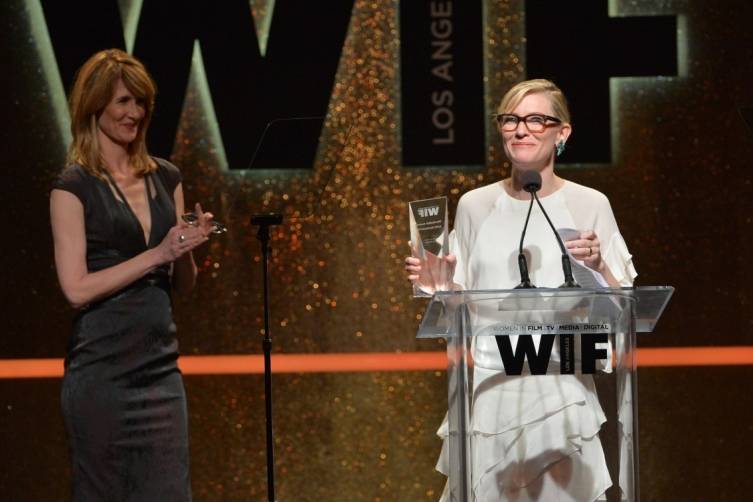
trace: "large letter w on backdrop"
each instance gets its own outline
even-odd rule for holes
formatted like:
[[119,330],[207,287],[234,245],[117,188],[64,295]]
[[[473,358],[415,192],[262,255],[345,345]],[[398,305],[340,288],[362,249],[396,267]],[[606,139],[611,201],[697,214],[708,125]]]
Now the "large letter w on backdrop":
[[[199,42],[213,103],[230,169],[242,169],[247,167],[266,123],[276,118],[325,115],[351,15],[353,0],[328,0],[325,8],[321,2],[306,0],[275,0],[265,56],[261,54],[249,0],[186,0],[182,1],[144,0],[138,24],[133,53],[144,62],[159,86],[157,110],[150,130],[149,146],[156,155],[167,156],[172,151],[189,76],[195,39]],[[115,47],[125,49],[125,39],[117,0],[92,0],[69,2],[41,0],[64,87],[70,90],[76,69],[93,53],[102,49]],[[314,138],[310,154],[313,160],[317,143]]]

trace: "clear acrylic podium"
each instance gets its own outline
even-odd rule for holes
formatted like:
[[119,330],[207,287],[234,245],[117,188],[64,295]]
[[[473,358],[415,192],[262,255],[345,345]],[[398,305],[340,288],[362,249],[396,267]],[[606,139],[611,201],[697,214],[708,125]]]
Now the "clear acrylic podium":
[[[488,443],[481,443],[486,432],[481,424],[489,420],[480,411],[489,388],[479,375],[498,374],[500,383],[514,381],[521,388],[545,388],[538,383],[574,383],[596,395],[592,404],[601,419],[596,422],[603,456],[601,473],[604,487],[611,485],[598,500],[617,501],[639,501],[636,366],[636,333],[651,333],[674,291],[672,287],[641,287],[637,288],[563,289],[527,289],[439,292],[434,295],[427,307],[418,332],[417,338],[445,338],[447,342],[448,370],[448,476],[449,500],[461,502],[492,502],[476,491],[484,479],[479,456]],[[524,417],[530,410],[520,408],[521,399],[499,399],[499,416]],[[537,409],[552,407],[541,416],[561,412],[556,396],[529,397],[528,401]],[[510,425],[510,429],[518,428],[517,441],[525,440],[527,427],[534,426],[521,418],[519,423]],[[528,486],[524,480],[514,488],[525,494]],[[556,444],[551,445],[552,452],[561,447]],[[497,396],[516,395],[502,392]],[[557,483],[568,483],[560,478]]]

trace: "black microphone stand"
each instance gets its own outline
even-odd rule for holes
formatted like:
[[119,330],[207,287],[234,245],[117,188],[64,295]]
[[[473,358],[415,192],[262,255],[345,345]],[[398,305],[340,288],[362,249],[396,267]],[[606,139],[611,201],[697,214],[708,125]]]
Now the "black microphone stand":
[[519,244],[518,266],[522,282],[513,289],[535,289],[536,287],[530,280],[526,257],[523,252],[523,245],[534,201],[535,194],[541,187],[541,177],[539,173],[534,171],[525,171],[522,177],[523,189],[527,192],[531,194],[530,202]]
[[[274,473],[274,447],[272,417],[272,395],[271,354],[272,344],[270,322],[270,303],[269,299],[270,281],[269,277],[270,227],[281,224],[283,220],[282,214],[269,212],[252,214],[250,221],[252,225],[259,227],[257,237],[261,244],[262,256],[263,285],[264,333],[263,341],[265,388],[266,436],[267,479],[268,502],[275,502]],[[295,117],[284,119],[276,119],[267,123],[250,162],[248,166],[253,166],[259,155],[265,156],[261,151],[262,144],[272,129],[273,124],[303,124],[308,121],[319,120],[323,121],[324,117],[312,116],[310,117]],[[290,151],[289,142],[290,135],[286,133],[284,142],[279,137],[277,141],[267,140],[267,145],[274,144],[271,148],[272,153],[266,152],[267,162],[270,156],[276,158],[278,165],[288,161],[283,152]],[[333,166],[335,165],[346,145],[353,128],[352,124],[348,129],[347,134]],[[331,168],[325,184],[319,191],[321,197],[332,176],[335,168]],[[278,150],[282,144],[287,145],[282,153]]]
[[580,288],[581,286],[574,280],[570,260],[561,237],[555,228],[538,197],[535,192],[532,192],[532,198],[534,198],[539,206],[554,234],[556,238],[562,254],[561,259],[564,278],[564,283],[558,287],[560,288]]
[[262,253],[263,292],[264,327],[264,338],[262,343],[264,358],[265,404],[266,414],[266,446],[268,502],[275,502],[274,479],[274,449],[272,419],[271,355],[272,342],[271,338],[269,293],[270,285],[268,269],[269,268],[270,241],[270,226],[282,224],[283,216],[277,213],[258,213],[251,216],[251,224],[259,227],[257,238],[260,242]]
[[523,229],[521,236],[519,247],[518,263],[521,281],[514,289],[531,289],[536,287],[530,280],[526,257],[523,252],[523,244],[533,205],[535,192],[533,188],[530,191],[528,185],[526,185],[525,190],[531,192],[531,199]]

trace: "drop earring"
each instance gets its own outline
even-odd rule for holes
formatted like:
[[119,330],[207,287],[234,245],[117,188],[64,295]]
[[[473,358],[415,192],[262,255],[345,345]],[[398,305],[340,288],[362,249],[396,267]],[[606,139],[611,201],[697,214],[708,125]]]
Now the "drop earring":
[[555,150],[557,158],[558,157],[564,152],[565,148],[565,143],[566,142],[562,141],[555,145]]

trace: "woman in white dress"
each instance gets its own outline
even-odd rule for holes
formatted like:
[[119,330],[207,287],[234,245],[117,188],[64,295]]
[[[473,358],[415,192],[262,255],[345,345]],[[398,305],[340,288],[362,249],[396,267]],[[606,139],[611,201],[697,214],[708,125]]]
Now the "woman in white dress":
[[[506,155],[512,164],[511,177],[465,193],[459,201],[450,243],[452,253],[444,258],[452,280],[445,284],[434,284],[426,279],[426,264],[416,256],[406,257],[407,277],[428,292],[444,289],[472,290],[513,288],[519,283],[518,244],[531,197],[521,184],[522,172],[536,170],[543,180],[538,195],[556,229],[571,229],[566,244],[571,260],[591,271],[597,283],[614,287],[631,285],[636,274],[632,260],[615,221],[608,199],[600,192],[566,180],[554,173],[554,161],[572,131],[567,103],[560,89],[549,80],[537,79],[518,83],[503,96],[496,119]],[[471,428],[474,444],[472,462],[472,488],[477,501],[591,501],[601,499],[611,483],[598,433],[605,420],[591,376],[550,374],[533,378],[505,375],[494,337],[480,337],[473,348],[474,394]],[[542,213],[534,207],[523,247],[527,256],[531,282],[540,287],[558,287],[563,281],[560,250]],[[437,432],[445,443],[436,469],[448,474],[447,420]],[[449,499],[446,489],[442,499]]]

